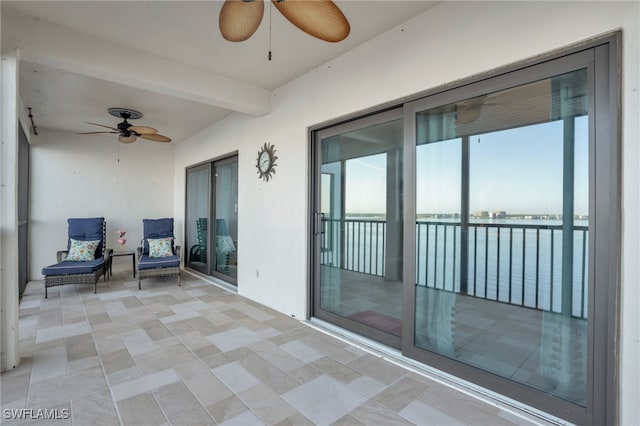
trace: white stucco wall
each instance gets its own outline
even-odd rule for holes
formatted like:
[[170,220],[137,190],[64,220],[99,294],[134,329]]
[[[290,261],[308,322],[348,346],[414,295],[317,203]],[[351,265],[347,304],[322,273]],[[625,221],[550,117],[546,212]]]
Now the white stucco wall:
[[[18,267],[18,187],[17,183],[18,169],[17,165],[19,141],[20,96],[17,90],[20,57],[18,50],[2,50],[0,69],[0,133],[1,137],[0,152],[0,306],[0,371],[10,370],[20,363],[18,311],[18,289],[19,272]],[[5,283],[17,283],[9,286]]]
[[[622,105],[623,115],[622,261],[621,318],[621,424],[632,425],[640,419],[638,406],[640,375],[638,284],[640,251],[639,160],[638,98],[640,37],[638,2],[447,2],[374,39],[354,50],[273,91],[271,114],[258,118],[235,113],[176,147],[174,216],[182,223],[184,219],[184,167],[234,151],[239,150],[239,218],[238,293],[288,314],[304,318],[307,314],[307,254],[308,155],[307,127],[328,120],[532,57],[614,30],[623,29]],[[279,158],[276,177],[267,183],[258,179],[254,165],[258,149],[265,141],[275,144]]]
[[[84,136],[63,132],[41,130],[38,135],[31,138],[30,260],[30,280],[42,279],[41,268],[55,262],[56,251],[66,248],[67,217],[105,217],[107,224],[107,247],[120,249],[115,231],[120,229],[127,230],[125,249],[136,249],[142,238],[142,218],[172,217],[173,211],[174,158],[171,146],[140,140],[132,144],[121,144],[118,163],[118,143],[115,136]],[[121,263],[131,269],[130,263],[117,261],[114,267]]]

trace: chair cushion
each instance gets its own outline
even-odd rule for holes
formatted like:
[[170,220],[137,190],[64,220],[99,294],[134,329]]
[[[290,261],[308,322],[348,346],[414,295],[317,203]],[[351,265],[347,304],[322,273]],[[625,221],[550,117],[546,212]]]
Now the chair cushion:
[[70,261],[90,261],[95,260],[95,256],[96,250],[101,240],[87,241],[81,241],[70,238],[70,245],[68,253],[65,260]]
[[48,266],[42,269],[42,274],[46,276],[57,275],[67,275],[91,273],[102,268],[105,262],[104,257],[102,257],[89,261],[84,262],[70,261],[66,260],[60,263]]
[[173,251],[172,246],[173,237],[166,237],[168,238],[152,239],[147,239],[149,246],[149,257],[154,258],[167,257],[173,255]]
[[149,255],[149,245],[147,241],[149,239],[153,239],[173,237],[174,222],[173,218],[163,218],[159,219],[143,219],[143,255]]
[[180,259],[175,255],[164,257],[153,258],[147,255],[142,255],[138,261],[138,269],[140,270],[160,268],[178,267],[180,263]]
[[[101,240],[96,250],[98,256],[103,256],[103,231],[104,217],[97,217],[95,218],[68,218],[68,239],[73,239],[81,241],[90,241]],[[71,242],[68,240],[67,249],[68,251],[70,248]]]

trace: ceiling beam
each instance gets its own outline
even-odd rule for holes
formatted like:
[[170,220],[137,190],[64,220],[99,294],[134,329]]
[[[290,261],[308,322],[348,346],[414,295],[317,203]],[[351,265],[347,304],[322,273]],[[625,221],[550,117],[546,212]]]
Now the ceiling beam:
[[23,60],[49,66],[71,72],[210,105],[253,115],[264,115],[270,112],[270,100],[271,94],[268,90],[247,84],[233,79],[188,66],[125,46],[107,41],[84,33],[80,33],[39,19],[28,16],[2,5],[2,49],[19,49]]

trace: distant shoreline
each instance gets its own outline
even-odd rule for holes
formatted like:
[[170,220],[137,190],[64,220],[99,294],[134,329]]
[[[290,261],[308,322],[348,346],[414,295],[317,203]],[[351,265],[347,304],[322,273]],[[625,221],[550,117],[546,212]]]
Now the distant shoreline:
[[[475,222],[479,221],[498,222],[502,220],[524,220],[529,221],[533,220],[556,221],[562,221],[562,214],[538,214],[525,213],[521,214],[508,214],[497,217],[491,217],[474,215],[470,215],[469,219]],[[415,215],[417,220],[440,220],[445,219],[452,220],[460,220],[460,215],[451,213],[428,213]],[[347,213],[345,217],[347,219],[385,220],[387,215],[380,213]],[[588,215],[577,214],[573,216],[574,220],[580,220],[589,221]],[[330,219],[328,213],[324,218]]]

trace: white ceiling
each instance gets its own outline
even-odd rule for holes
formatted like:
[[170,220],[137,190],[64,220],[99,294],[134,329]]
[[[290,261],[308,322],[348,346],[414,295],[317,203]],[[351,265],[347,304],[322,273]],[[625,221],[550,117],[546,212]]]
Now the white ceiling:
[[[264,18],[256,33],[246,42],[234,43],[223,40],[218,29],[218,15],[223,3],[219,1],[4,1],[0,3],[3,15],[2,40],[10,39],[4,17],[8,14],[22,13],[39,25],[49,23],[68,32],[72,38],[103,41],[132,58],[140,57],[140,61],[130,60],[125,65],[132,76],[139,68],[141,77],[145,77],[145,66],[157,59],[168,60],[166,69],[180,65],[185,70],[220,77],[254,91],[270,91],[394,27],[439,3],[435,1],[335,1],[352,25],[350,35],[341,43],[327,43],[309,36],[292,25],[273,7],[266,3]],[[26,107],[31,107],[37,127],[76,132],[98,130],[94,127],[83,123],[89,121],[113,126],[119,121],[106,113],[107,108],[120,106],[142,111],[146,117],[135,123],[154,127],[177,143],[205,128],[226,115],[235,108],[213,102],[194,102],[193,96],[171,95],[169,90],[156,91],[149,85],[132,83],[136,79],[108,80],[95,77],[103,75],[98,68],[86,74],[81,66],[77,71],[69,66],[58,68],[55,59],[37,60],[44,55],[27,56],[31,62],[22,62],[20,70],[20,91]],[[272,61],[268,60],[270,14]],[[100,55],[101,44],[86,55]]]

